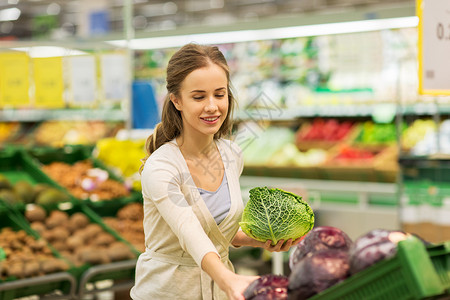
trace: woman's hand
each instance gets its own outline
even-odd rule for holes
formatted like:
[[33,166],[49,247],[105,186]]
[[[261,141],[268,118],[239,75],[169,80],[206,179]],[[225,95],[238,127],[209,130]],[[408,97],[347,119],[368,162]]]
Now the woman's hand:
[[282,252],[287,251],[293,246],[297,245],[302,239],[302,237],[295,240],[291,239],[289,239],[285,242],[284,240],[279,240],[277,244],[275,245],[271,245],[273,241],[269,240],[268,240],[264,243],[260,242],[264,245],[260,248],[262,248],[271,252]]
[[246,235],[243,231],[239,230],[236,234],[234,238],[232,243],[234,247],[246,246],[257,247],[265,249],[271,252],[278,252],[287,251],[293,246],[297,245],[303,238],[303,237],[294,240],[290,239],[286,241],[280,239],[276,245],[271,245],[272,241],[268,240],[265,242],[261,242],[254,239]]
[[229,278],[228,286],[226,290],[225,291],[229,300],[245,300],[243,293],[250,283],[259,278],[259,276],[246,276],[237,274],[233,274],[232,278]]

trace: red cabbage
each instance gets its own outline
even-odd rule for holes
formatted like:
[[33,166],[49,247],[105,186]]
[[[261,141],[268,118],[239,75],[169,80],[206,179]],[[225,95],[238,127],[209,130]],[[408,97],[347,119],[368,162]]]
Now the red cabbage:
[[246,300],[287,300],[288,281],[288,277],[281,275],[266,274],[251,283],[246,289],[243,294]]
[[379,261],[393,257],[397,252],[397,245],[399,241],[406,239],[407,234],[401,231],[388,230],[382,229],[375,229],[356,239],[349,251],[350,257],[350,273],[354,274],[363,270]]
[[350,238],[346,233],[339,229],[334,227],[326,226],[320,226],[314,228],[302,239],[300,243],[295,246],[289,257],[289,266],[292,271],[294,266],[309,253],[315,253],[315,252],[327,249],[337,249],[341,250],[348,251],[352,244],[352,240]]
[[288,292],[290,300],[301,300],[306,299],[342,281],[349,276],[349,256],[347,251],[332,249],[327,249],[307,255],[295,265],[289,277],[289,281]]

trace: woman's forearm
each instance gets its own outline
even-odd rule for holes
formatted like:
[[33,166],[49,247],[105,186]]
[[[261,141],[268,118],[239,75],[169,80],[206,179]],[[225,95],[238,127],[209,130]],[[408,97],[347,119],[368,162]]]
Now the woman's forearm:
[[225,265],[221,261],[218,255],[213,252],[209,252],[203,257],[201,265],[202,269],[212,278],[222,290],[227,290],[227,284],[230,280],[228,279],[234,275],[232,271],[225,267]]
[[246,246],[257,247],[261,247],[261,244],[264,244],[253,239],[246,235],[243,231],[239,230],[236,234],[232,242],[232,245],[235,247]]
[[203,258],[201,264],[202,269],[208,274],[219,287],[221,289],[227,294],[228,299],[233,300],[244,300],[243,293],[246,287],[253,281],[258,278],[255,276],[248,276],[238,275],[233,272],[226,267],[222,262],[217,254],[213,252],[208,252]]

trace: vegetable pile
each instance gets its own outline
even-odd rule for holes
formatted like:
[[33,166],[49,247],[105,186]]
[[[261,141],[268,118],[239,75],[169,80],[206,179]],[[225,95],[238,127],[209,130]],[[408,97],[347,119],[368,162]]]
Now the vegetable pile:
[[99,224],[92,222],[83,212],[75,212],[69,215],[66,211],[54,210],[48,212],[41,206],[36,205],[27,207],[25,214],[26,219],[30,222],[30,226],[34,230],[66,259],[73,265],[77,267],[87,264],[96,265],[134,258],[134,255],[126,244],[118,240],[114,236],[107,232]]
[[310,255],[316,252],[329,249],[348,251],[351,245],[352,245],[352,241],[346,233],[339,229],[335,227],[325,226],[321,226],[315,228],[311,230],[291,253],[289,259],[289,266],[292,271],[295,265],[307,255]]
[[289,282],[288,277],[281,275],[266,274],[251,283],[244,292],[244,296],[246,300],[283,300],[287,299],[288,295],[288,284]]
[[291,272],[287,278],[283,276],[267,274],[250,284],[244,293],[245,300],[267,299],[284,300],[303,300],[320,293],[371,266],[379,261],[390,259],[396,255],[398,242],[407,239],[410,234],[396,230],[374,229],[352,241],[347,234],[338,228],[326,226],[319,226],[311,230],[294,248],[289,257],[289,264]]
[[241,222],[239,224],[244,232],[249,236],[256,240],[263,242],[271,240],[273,246],[280,240],[296,239],[305,235],[313,228],[314,222],[314,213],[310,206],[303,200],[301,196],[275,188],[270,189],[266,187],[258,187],[250,190],[250,198],[244,209]]

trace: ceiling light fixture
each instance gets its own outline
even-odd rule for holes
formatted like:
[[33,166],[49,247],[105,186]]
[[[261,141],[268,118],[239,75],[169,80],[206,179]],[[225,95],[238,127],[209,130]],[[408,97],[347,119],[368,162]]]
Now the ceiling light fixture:
[[[266,29],[248,30],[196,34],[167,36],[163,37],[155,37],[134,39],[130,41],[129,47],[136,50],[157,49],[176,47],[192,42],[203,44],[219,44],[260,40],[278,39],[298,37],[326,35],[363,32],[390,29],[418,27],[418,17],[414,16],[409,17],[379,19],[356,21],[322,24],[276,28]],[[126,40],[113,40],[106,42],[116,46],[125,47],[127,46]]]

